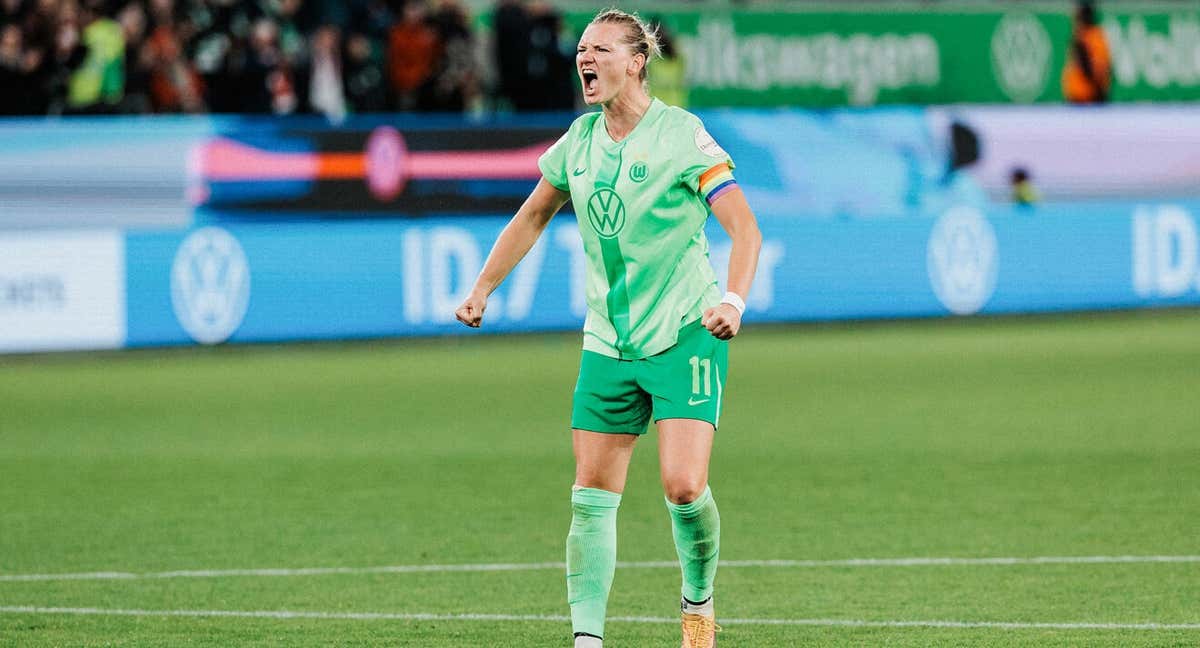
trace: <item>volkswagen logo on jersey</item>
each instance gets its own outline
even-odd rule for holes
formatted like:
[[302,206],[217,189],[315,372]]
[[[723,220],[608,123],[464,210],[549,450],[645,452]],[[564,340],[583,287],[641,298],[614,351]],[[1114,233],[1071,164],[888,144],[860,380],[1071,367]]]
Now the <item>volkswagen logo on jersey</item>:
[[246,255],[237,240],[227,231],[218,227],[205,227],[194,232],[185,239],[177,251],[171,270],[171,297],[176,316],[181,325],[192,338],[201,344],[216,344],[227,340],[241,324],[247,309],[250,290],[250,273]]
[[625,223],[625,209],[622,199],[612,188],[604,187],[594,192],[588,200],[587,205],[588,220],[599,236],[603,238],[614,238],[622,229]]
[[930,235],[927,248],[927,269],[933,290],[943,305],[954,314],[965,315],[979,311],[991,297],[995,288],[998,265],[997,241],[993,227],[977,209],[963,206],[950,209],[938,219]]

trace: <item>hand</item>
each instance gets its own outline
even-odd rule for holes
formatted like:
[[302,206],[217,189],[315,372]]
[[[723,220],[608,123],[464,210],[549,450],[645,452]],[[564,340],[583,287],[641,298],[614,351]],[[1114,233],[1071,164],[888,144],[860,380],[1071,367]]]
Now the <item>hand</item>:
[[740,329],[741,315],[732,304],[722,303],[703,312],[702,322],[706,328],[715,337],[722,340],[728,340],[735,336]]
[[486,308],[487,296],[482,294],[472,292],[458,308],[455,312],[456,319],[469,327],[476,328],[480,328],[483,315]]

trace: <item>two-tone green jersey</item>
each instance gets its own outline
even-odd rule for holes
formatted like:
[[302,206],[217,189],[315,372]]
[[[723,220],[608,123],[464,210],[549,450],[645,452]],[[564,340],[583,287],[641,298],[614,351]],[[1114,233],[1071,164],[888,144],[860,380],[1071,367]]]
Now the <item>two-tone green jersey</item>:
[[721,297],[709,258],[704,226],[708,216],[708,201],[732,186],[732,160],[710,136],[697,116],[655,99],[634,129],[621,142],[614,142],[607,131],[603,112],[588,113],[576,119],[567,132],[538,159],[541,172],[550,184],[571,194],[587,261],[586,298],[588,309],[584,327],[584,349],[623,359],[638,359],[656,354],[674,345],[681,326],[699,317],[706,308],[716,305]]

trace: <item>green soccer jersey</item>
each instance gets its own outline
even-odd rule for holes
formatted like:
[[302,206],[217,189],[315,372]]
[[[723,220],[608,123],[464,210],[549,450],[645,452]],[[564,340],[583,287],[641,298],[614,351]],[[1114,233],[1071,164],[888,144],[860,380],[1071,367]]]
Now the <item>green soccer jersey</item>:
[[603,112],[591,112],[576,119],[566,133],[539,158],[539,169],[548,183],[571,194],[587,262],[586,297],[588,309],[584,327],[584,349],[620,359],[639,359],[662,352],[675,344],[679,329],[722,298],[708,256],[708,242],[703,230],[708,214],[701,176],[711,185],[726,177],[731,185],[733,161],[709,136],[698,117],[655,99],[629,136],[615,143],[607,132]]

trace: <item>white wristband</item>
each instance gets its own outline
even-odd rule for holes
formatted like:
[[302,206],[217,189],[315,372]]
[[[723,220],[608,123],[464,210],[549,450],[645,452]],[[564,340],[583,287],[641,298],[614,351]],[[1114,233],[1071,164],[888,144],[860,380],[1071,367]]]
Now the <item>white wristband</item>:
[[728,304],[734,307],[739,313],[739,315],[744,315],[746,305],[744,301],[740,296],[733,292],[726,292],[721,301],[721,303]]

